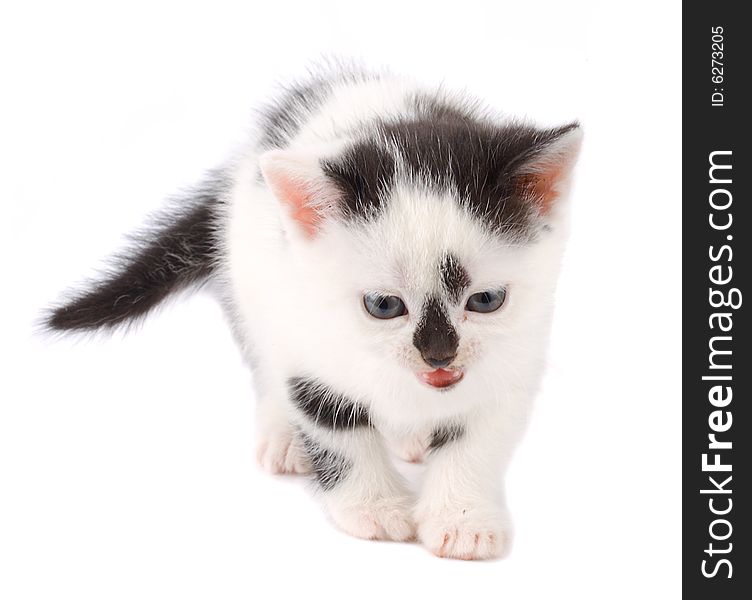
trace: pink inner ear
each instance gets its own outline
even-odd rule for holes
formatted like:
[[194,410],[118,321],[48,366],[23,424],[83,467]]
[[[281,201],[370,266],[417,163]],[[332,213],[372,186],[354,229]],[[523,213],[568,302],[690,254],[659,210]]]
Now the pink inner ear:
[[563,180],[569,170],[565,164],[557,164],[555,165],[549,165],[547,169],[541,172],[522,175],[517,178],[518,185],[523,195],[533,198],[538,203],[540,212],[547,215],[559,194],[558,184]]
[[288,210],[291,217],[300,227],[306,237],[313,238],[318,233],[328,207],[332,205],[332,199],[326,196],[331,194],[315,159],[275,150],[260,157],[260,166],[265,180],[276,197]]
[[276,195],[290,207],[292,218],[300,224],[307,237],[312,238],[318,231],[322,218],[320,213],[313,204],[313,197],[304,184],[292,181],[283,176],[278,178],[273,176],[274,182],[271,184]]
[[514,179],[519,193],[535,202],[543,215],[548,214],[564,189],[575,165],[580,148],[582,137],[582,131],[578,127],[569,131],[542,150],[541,154],[525,165]]

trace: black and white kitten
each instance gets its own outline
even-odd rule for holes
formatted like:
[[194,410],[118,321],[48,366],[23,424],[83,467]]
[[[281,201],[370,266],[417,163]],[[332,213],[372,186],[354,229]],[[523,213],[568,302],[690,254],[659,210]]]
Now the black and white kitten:
[[[408,540],[415,536],[438,556],[478,559],[500,556],[511,540],[511,527],[503,497],[503,473],[522,431],[540,379],[558,269],[566,235],[567,193],[582,134],[576,122],[557,128],[539,128],[495,115],[473,99],[390,75],[337,72],[288,89],[260,117],[253,141],[155,226],[138,236],[136,245],[117,259],[111,272],[50,312],[47,323],[52,330],[110,329],[140,319],[174,291],[214,281],[257,385],[260,463],[271,473],[315,473],[328,514],[341,529],[357,537]],[[426,477],[418,498],[412,498],[388,457],[389,445],[411,461],[427,460]]]

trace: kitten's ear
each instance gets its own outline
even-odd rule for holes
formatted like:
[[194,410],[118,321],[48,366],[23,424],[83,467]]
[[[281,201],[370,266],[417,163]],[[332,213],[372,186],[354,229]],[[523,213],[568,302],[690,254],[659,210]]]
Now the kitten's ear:
[[563,127],[543,132],[532,148],[522,155],[512,172],[512,183],[518,193],[534,202],[542,214],[549,213],[559,197],[566,194],[572,173],[578,157],[582,140],[582,130],[577,122]]
[[335,188],[327,179],[320,167],[318,155],[286,150],[271,150],[260,156],[259,164],[262,175],[275,196],[287,209],[290,216],[301,229],[306,237],[313,238],[319,230],[326,216],[334,212],[337,201],[337,193]]

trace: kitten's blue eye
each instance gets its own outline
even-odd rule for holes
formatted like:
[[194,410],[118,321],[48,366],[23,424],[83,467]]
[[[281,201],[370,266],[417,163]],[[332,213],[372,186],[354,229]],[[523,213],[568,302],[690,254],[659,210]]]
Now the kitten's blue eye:
[[466,305],[466,310],[481,313],[488,313],[493,312],[500,308],[504,302],[506,297],[506,289],[502,289],[485,291],[473,294],[469,298]]
[[399,297],[391,295],[383,295],[376,293],[366,293],[363,298],[364,305],[367,311],[374,317],[380,319],[392,319],[407,314],[407,310],[405,304]]

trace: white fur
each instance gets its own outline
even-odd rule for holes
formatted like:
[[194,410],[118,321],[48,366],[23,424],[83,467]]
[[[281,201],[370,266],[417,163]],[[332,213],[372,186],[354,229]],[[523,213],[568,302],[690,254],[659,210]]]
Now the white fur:
[[[259,175],[260,151],[251,147],[238,161],[226,209],[226,263],[222,266],[231,308],[248,361],[253,365],[259,398],[259,460],[271,472],[305,472],[311,467],[294,437],[294,425],[301,420],[288,399],[287,378],[308,373],[367,406],[377,429],[340,434],[315,429],[311,434],[348,458],[354,465],[346,481],[321,496],[335,524],[355,536],[406,540],[415,533],[434,554],[458,558],[487,558],[502,555],[512,538],[505,502],[502,475],[524,427],[540,380],[557,273],[566,231],[566,197],[560,198],[549,217],[553,228],[533,244],[517,245],[493,235],[446,194],[432,197],[419,182],[404,181],[394,192],[383,215],[367,227],[349,225],[327,218],[313,240],[305,236]],[[461,341],[457,361],[465,370],[464,380],[450,390],[438,391],[420,382],[414,373],[426,367],[412,341],[418,310],[398,319],[377,321],[364,311],[361,298],[365,291],[395,292],[412,308],[439,285],[435,267],[446,250],[458,256],[474,282],[467,295],[502,284],[508,287],[507,302],[492,314],[465,313],[464,302],[450,315]],[[302,157],[334,151],[358,123],[373,116],[405,113],[413,84],[387,78],[376,81],[340,84],[289,144]],[[411,499],[384,449],[383,437],[408,439],[411,456],[422,457],[430,428],[451,418],[466,425],[464,437],[427,456],[427,476],[419,498]]]

